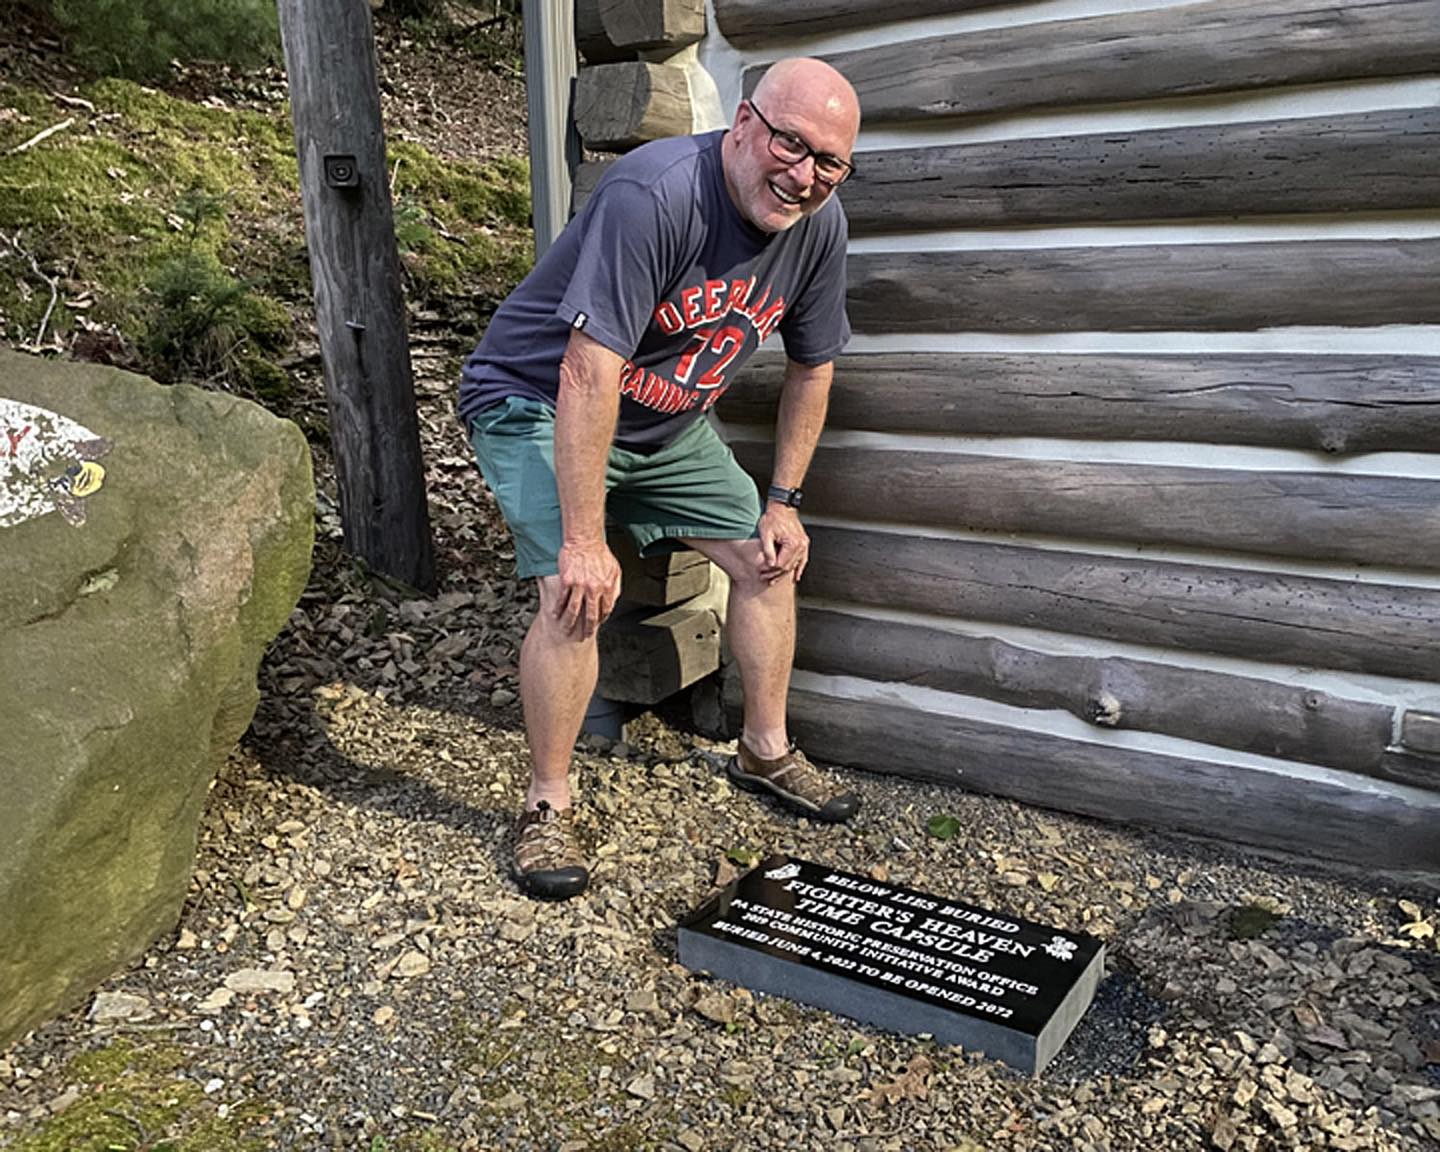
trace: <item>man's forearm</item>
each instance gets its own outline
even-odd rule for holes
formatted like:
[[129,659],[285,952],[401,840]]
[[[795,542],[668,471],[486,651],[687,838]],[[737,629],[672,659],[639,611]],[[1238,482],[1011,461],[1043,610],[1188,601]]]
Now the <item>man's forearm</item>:
[[619,375],[622,359],[586,336],[576,333],[572,337],[561,364],[557,397],[554,460],[565,544],[602,542],[605,537],[605,500],[604,475],[619,411]]
[[775,433],[775,454],[771,480],[779,486],[797,488],[802,484],[824,424],[833,372],[833,363],[811,367],[803,366],[792,361],[787,364]]

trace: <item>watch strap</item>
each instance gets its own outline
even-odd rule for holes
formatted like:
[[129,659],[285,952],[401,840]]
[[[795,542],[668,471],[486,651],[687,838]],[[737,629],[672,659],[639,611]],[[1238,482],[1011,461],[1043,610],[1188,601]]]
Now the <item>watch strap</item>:
[[768,486],[767,495],[767,500],[782,503],[793,508],[798,508],[801,504],[803,497],[803,490],[798,488],[788,488],[772,483]]

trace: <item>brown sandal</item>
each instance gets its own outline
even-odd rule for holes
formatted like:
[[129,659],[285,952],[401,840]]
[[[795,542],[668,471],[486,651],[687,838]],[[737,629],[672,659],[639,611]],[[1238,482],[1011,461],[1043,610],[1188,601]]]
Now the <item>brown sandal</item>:
[[732,782],[748,792],[769,792],[806,816],[827,823],[839,823],[848,820],[860,808],[860,797],[854,792],[838,792],[835,785],[792,743],[785,755],[768,761],[757,756],[740,739],[737,743],[738,753],[728,764],[727,773]]

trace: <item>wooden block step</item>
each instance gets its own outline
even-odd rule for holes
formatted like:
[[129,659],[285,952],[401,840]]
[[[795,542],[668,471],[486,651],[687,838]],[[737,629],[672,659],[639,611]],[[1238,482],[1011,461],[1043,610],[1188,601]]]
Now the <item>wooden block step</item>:
[[721,627],[716,613],[708,607],[694,607],[688,602],[655,614],[646,608],[614,615],[599,629],[600,676],[597,692],[606,699],[648,705],[654,704],[716,670],[721,662]]
[[662,607],[681,603],[705,592],[710,587],[711,573],[709,562],[699,553],[686,549],[663,556],[640,558],[628,534],[622,530],[613,530],[608,535],[608,544],[620,563],[622,572],[622,600],[638,606]]

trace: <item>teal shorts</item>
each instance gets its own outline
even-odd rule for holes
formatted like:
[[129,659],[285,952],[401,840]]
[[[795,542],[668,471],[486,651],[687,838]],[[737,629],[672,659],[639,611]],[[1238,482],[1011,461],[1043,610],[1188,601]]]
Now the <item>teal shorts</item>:
[[[607,520],[627,528],[642,556],[661,554],[679,547],[676,538],[747,539],[755,536],[761,510],[757,488],[706,419],[700,417],[673,442],[652,455],[644,455],[612,446],[606,468]],[[471,421],[470,442],[482,472],[514,537],[519,575],[524,578],[556,574],[563,530],[554,466],[554,408],[527,398],[511,397],[478,413]]]

